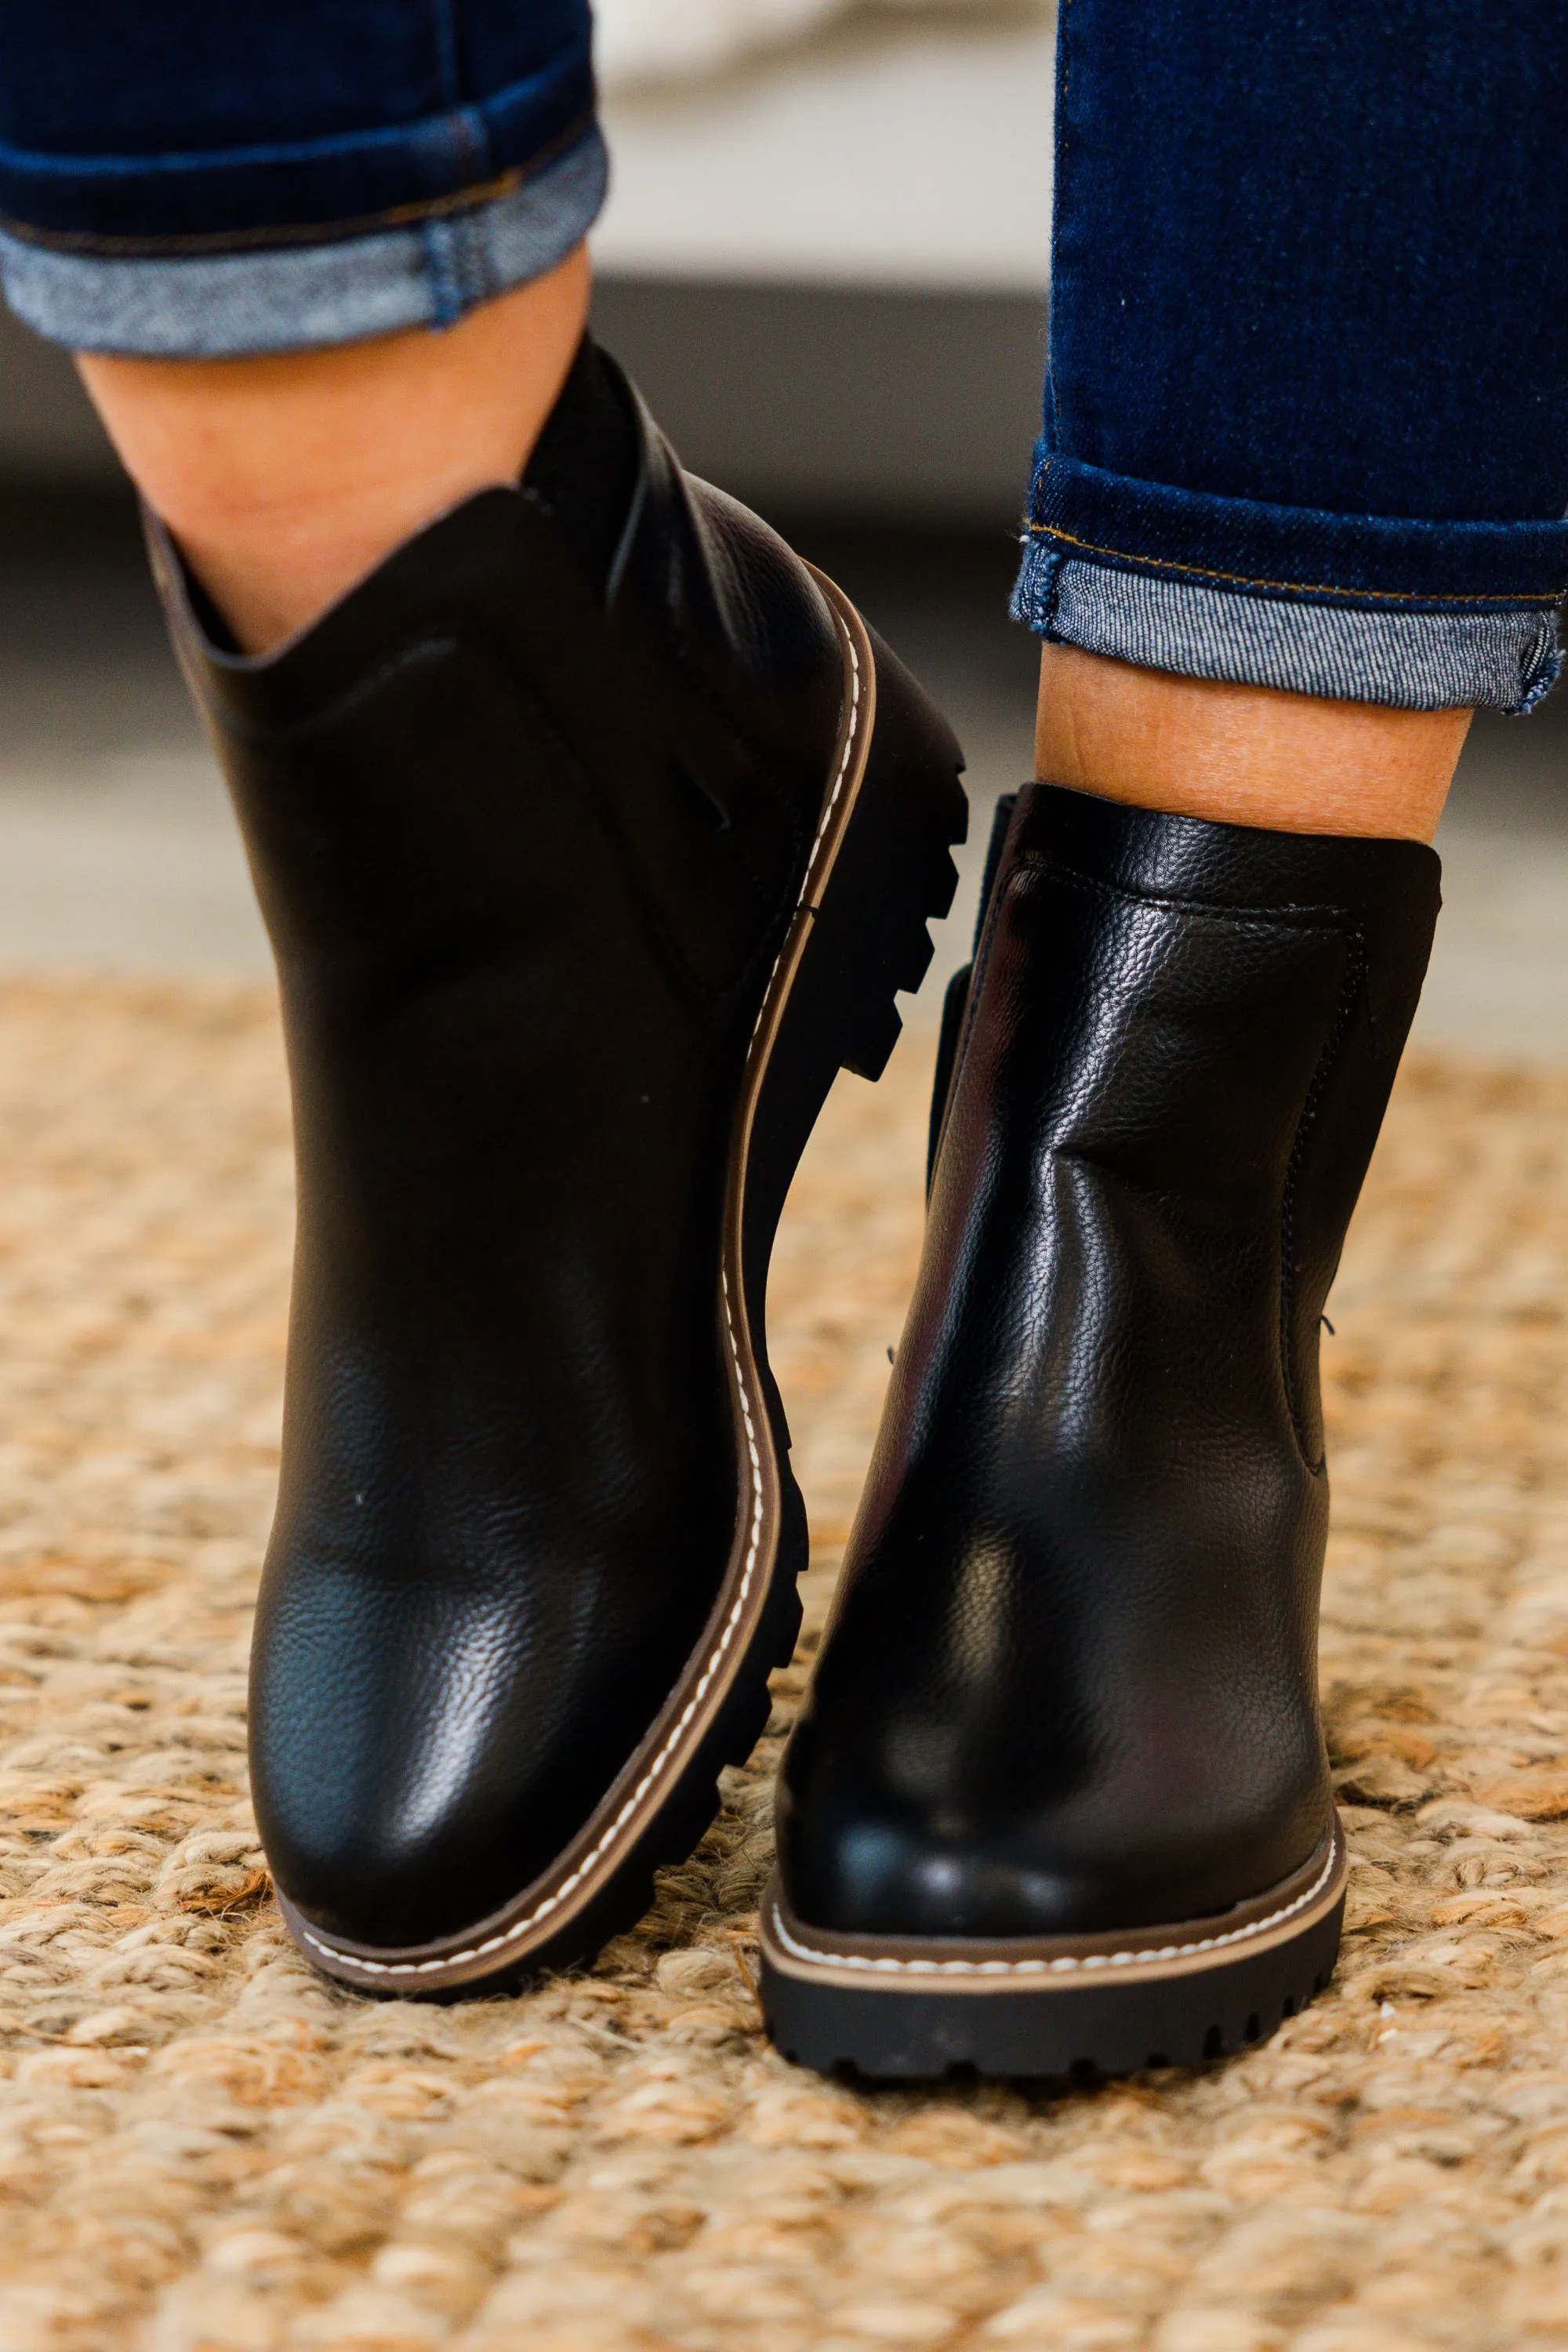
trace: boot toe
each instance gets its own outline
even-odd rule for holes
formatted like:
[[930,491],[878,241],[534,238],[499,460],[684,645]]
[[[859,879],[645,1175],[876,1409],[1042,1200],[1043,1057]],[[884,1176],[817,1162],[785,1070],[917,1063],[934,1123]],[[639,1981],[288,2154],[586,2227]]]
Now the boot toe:
[[1026,1816],[994,1804],[932,1812],[827,1786],[782,1791],[778,1836],[781,1879],[794,1916],[832,1934],[913,1939],[1027,1940],[1141,1930],[1217,1915],[1289,1875],[1322,1840],[1329,1813],[1327,1792],[1314,1775],[1224,1821],[1179,1804],[1160,1809],[1113,1789],[1095,1790]]
[[548,1677],[530,1669],[538,1633],[517,1605],[519,1576],[492,1575],[488,1601],[429,1576],[395,1585],[328,1572],[319,1561],[273,1582],[256,1645],[251,1706],[257,1814],[279,1889],[305,1922],[331,1937],[375,1950],[408,1949],[465,1934],[515,1900],[577,1836],[657,1717],[700,1620],[701,1594],[657,1629],[638,1623],[578,1644]]
[[1079,1924],[1090,1890],[1069,1873],[992,1850],[963,1834],[947,1835],[913,1821],[818,1811],[815,1807],[780,1833],[780,1869],[795,1916],[836,1934],[915,1937],[1010,1938],[1068,1932]]

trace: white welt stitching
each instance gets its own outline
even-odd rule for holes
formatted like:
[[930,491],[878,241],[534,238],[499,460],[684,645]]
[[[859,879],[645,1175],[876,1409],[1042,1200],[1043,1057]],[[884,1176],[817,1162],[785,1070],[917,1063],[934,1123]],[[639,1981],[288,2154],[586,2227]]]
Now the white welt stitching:
[[[438,1972],[492,1954],[515,1942],[563,1903],[622,1833],[663,1771],[720,1670],[742,1618],[755,1570],[762,1537],[763,1492],[756,1428],[737,1340],[727,1272],[721,1274],[725,1324],[746,1433],[752,1496],[752,1521],[747,1553],[736,1600],[694,1692],[648,1769],[595,1846],[559,1887],[520,1921],[470,1948],[419,1962],[381,1962],[343,1951],[300,1926],[305,1941],[325,1957],[363,1972],[398,1977]],[[860,669],[853,640],[845,630],[851,662],[851,705],[843,756],[811,853],[799,905],[809,899],[816,862],[845,783],[856,741],[860,693]],[[753,1042],[767,1005],[779,962],[776,959],[752,1036]]]
[[844,629],[844,641],[849,655],[851,668],[851,700],[844,750],[832,792],[824,811],[813,845],[803,891],[803,899],[809,897],[813,870],[843,790],[856,742],[861,687],[860,667],[853,637],[846,625]]
[[1226,1933],[1160,1948],[1041,1959],[977,1961],[920,1959],[826,1952],[805,1946],[789,1934],[775,1903],[772,1921],[782,1946],[795,1958],[837,1968],[880,1973],[978,1976],[1070,1974],[1128,1967],[1145,1961],[1166,1960],[1239,1944],[1261,1935],[1299,1913],[1315,1899],[1331,1877],[1338,1855],[1338,1840],[1331,1840],[1329,1856],[1315,1883],[1299,1897],[1262,1919]]
[[[846,782],[856,743],[861,688],[860,667],[855,644],[847,627],[842,634],[850,659],[851,699],[845,744],[837,772],[812,847],[800,898],[794,912],[797,914],[811,903],[813,879],[816,860]],[[773,983],[788,944],[788,932],[773,961],[747,1050],[753,1048],[771,1000]]]

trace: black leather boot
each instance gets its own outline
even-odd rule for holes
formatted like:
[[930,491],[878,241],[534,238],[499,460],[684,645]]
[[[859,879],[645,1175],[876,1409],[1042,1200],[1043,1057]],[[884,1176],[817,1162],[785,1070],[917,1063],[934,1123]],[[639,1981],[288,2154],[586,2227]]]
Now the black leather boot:
[[1438,905],[1438,859],[1411,842],[1294,836],[1163,816],[1040,785],[1019,794],[992,886],[943,1108],[922,1265],[835,1614],[780,1785],[780,1873],[763,1905],[764,2001],[781,2048],[817,2067],[926,2076],[956,2066],[1036,2075],[1197,2061],[1267,2033],[1325,1982],[1337,1949],[1346,1871],[1318,1715],[1315,1633],[1328,1507],[1317,1370],[1320,1318],[1417,1000]]
[[296,1114],[300,1215],[280,1489],[253,1643],[251,1738],[256,1810],[289,1927],[315,1965],[353,1987],[400,1995],[491,1989],[586,1957],[646,1906],[654,1866],[686,1853],[712,1813],[719,1768],[744,1757],[766,1717],[765,1675],[791,1654],[805,1533],[762,1323],[768,1252],[789,1178],[837,1066],[879,1074],[898,1030],[893,992],[919,982],[964,821],[952,736],[843,597],[743,509],[684,474],[611,364],[587,346],[524,483],[477,495],[411,541],[302,636],[264,660],[224,653],[158,532],[153,542],[176,639],[226,766],[278,960]]

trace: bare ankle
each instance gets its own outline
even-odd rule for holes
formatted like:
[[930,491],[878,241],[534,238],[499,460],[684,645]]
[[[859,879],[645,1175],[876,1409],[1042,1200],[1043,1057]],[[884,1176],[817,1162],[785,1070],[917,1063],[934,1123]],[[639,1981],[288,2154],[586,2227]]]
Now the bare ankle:
[[167,526],[246,652],[264,653],[314,619],[413,531],[478,489],[518,478],[566,378],[585,320],[590,278],[582,247],[546,277],[502,296],[444,331],[421,331],[317,352],[208,361],[80,357],[78,366],[137,488]]
[[1407,711],[1175,677],[1058,645],[1043,646],[1037,735],[1037,775],[1042,780],[1164,812],[1282,831],[1431,840],[1472,715],[1469,710]]

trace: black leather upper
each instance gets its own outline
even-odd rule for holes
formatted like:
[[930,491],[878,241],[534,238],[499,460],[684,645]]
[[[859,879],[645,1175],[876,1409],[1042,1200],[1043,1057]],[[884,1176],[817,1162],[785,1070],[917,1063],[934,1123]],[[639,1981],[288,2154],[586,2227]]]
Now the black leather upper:
[[780,1789],[781,1866],[796,1916],[841,1934],[1023,1937],[1142,1927],[1202,1916],[1263,1891],[1302,1864],[1326,1829],[1330,1799],[1316,1696],[1316,1618],[1328,1504],[1317,1372],[1319,1321],[1416,1001],[1437,908],[1437,858],[1415,843],[1307,838],[1170,818],[1043,786],[1022,793],[990,901],[942,1129],[923,1261],[834,1620]]
[[741,1065],[768,970],[802,876],[838,724],[842,662],[831,616],[805,570],[753,517],[681,473],[639,411],[637,485],[604,597],[568,527],[529,486],[480,493],[406,544],[300,640],[264,661],[226,656],[204,637],[163,547],[175,632],[226,768],[279,968],[297,1127],[300,1205],[280,1489],[252,1653],[252,1753],[258,1818],[279,1885],[318,1927],[369,1945],[406,1946],[463,1929],[521,1891],[580,1829],[666,1701],[715,1597],[736,1517],[737,1473],[719,1351],[718,1230]]

